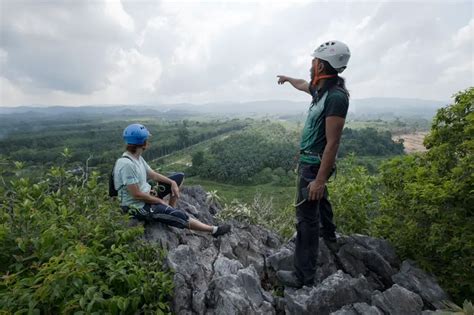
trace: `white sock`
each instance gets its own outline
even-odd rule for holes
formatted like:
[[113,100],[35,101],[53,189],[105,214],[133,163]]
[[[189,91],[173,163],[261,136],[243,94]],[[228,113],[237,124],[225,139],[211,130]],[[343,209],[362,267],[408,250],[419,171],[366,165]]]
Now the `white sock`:
[[211,227],[214,229],[212,230],[211,234],[215,234],[217,231],[218,227],[216,226]]

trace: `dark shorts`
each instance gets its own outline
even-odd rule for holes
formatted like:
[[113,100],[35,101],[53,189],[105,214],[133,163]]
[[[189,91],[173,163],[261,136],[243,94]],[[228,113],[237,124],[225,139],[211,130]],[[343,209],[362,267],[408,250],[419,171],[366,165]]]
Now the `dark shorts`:
[[136,218],[149,222],[157,221],[172,226],[179,228],[188,228],[189,224],[189,215],[185,212],[166,205],[160,204],[147,204],[139,211],[135,215]]
[[[163,198],[170,194],[171,192],[171,185],[164,183],[158,183],[158,185],[154,188],[158,194],[158,198]],[[167,177],[173,180],[178,184],[176,185],[180,186],[181,185],[183,181],[185,176],[184,173],[175,173]]]

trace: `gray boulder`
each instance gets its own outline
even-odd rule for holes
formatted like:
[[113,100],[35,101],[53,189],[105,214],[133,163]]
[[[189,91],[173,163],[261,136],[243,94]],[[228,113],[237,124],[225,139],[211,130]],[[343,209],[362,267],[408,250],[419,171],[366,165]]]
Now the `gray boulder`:
[[384,315],[384,313],[378,308],[374,306],[372,306],[366,303],[353,303],[355,304],[345,306],[339,310],[335,312],[331,313],[331,315]]
[[420,295],[427,307],[434,308],[440,308],[444,305],[441,302],[445,300],[449,300],[449,297],[443,289],[438,284],[433,276],[429,275],[422,270],[414,266],[413,262],[407,260],[402,263],[400,271],[396,274],[392,276],[393,282],[396,283],[405,288]]
[[385,260],[394,268],[400,268],[400,261],[394,249],[387,240],[376,238],[371,237],[364,235],[358,234],[354,234],[350,236],[355,242],[367,249],[376,251]]
[[376,292],[372,297],[372,304],[376,306],[386,313],[392,315],[417,315],[422,313],[423,302],[420,296],[396,284],[394,284],[391,288],[383,292]]
[[371,288],[367,280],[362,276],[354,278],[340,270],[328,277],[320,284],[314,287],[304,287],[298,290],[292,289],[285,289],[286,311],[289,314],[329,314],[339,309],[345,305],[360,302],[369,302],[371,297]]
[[275,310],[272,304],[273,302],[271,295],[265,294],[260,285],[260,280],[254,266],[250,266],[235,273],[215,278],[210,282],[210,288],[207,293],[206,300],[207,309],[206,314],[275,314]]
[[355,237],[346,237],[344,242],[337,253],[337,258],[341,265],[343,270],[353,276],[364,275],[369,281],[374,289],[382,289],[386,287],[390,287],[393,283],[391,278],[396,272],[388,261],[377,251],[377,247],[370,246],[369,243],[377,243],[374,238],[365,237],[365,243],[360,241],[361,237],[356,235]]

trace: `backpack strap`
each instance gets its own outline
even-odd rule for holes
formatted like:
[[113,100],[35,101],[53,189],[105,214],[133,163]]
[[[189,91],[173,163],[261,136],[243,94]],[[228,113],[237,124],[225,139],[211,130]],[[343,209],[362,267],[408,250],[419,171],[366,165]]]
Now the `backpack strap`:
[[132,160],[132,158],[127,155],[124,155],[122,156],[118,159],[122,158],[126,158],[130,160],[131,162]]

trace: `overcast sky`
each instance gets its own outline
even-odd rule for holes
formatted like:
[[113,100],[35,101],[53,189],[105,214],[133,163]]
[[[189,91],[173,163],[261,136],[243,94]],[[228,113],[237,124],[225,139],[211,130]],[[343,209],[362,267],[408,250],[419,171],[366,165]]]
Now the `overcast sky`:
[[276,75],[281,74],[308,79],[312,50],[324,41],[336,39],[348,44],[353,54],[343,75],[353,98],[384,97],[398,97],[449,100],[454,92],[474,85],[474,1],[270,1],[155,1],[145,0],[83,1],[1,0],[0,74],[0,106],[11,106],[37,104],[56,105],[194,103],[280,99],[308,101],[308,97],[287,85],[277,86]]

